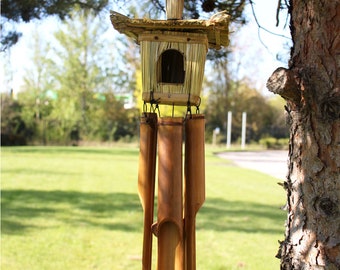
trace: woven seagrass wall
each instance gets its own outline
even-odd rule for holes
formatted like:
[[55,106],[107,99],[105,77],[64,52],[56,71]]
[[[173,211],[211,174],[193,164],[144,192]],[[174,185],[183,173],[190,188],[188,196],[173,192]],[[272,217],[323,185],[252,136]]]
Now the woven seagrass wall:
[[[143,90],[143,100],[149,102],[153,99],[158,103],[180,105],[187,105],[188,101],[193,105],[198,105],[200,101],[199,97],[202,89],[202,83],[204,75],[204,71],[207,49],[208,51],[208,40],[206,34],[175,32],[168,32],[152,32],[141,34],[139,40],[141,47],[142,68]],[[170,73],[167,79],[164,79],[165,70],[163,64],[176,70],[169,70]],[[169,79],[175,76],[179,77],[174,79]]]

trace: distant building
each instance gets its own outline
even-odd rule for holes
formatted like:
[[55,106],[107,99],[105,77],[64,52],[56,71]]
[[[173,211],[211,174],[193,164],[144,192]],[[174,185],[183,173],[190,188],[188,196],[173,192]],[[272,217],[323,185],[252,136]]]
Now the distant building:
[[133,95],[132,93],[125,93],[127,94],[123,94],[115,95],[116,99],[123,102],[125,110],[126,109],[130,109],[134,108],[136,104],[135,104],[134,100]]

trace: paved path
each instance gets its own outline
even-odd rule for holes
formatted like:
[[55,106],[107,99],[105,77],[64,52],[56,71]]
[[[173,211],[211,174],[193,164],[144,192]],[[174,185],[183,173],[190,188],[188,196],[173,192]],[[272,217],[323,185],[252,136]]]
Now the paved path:
[[218,156],[232,161],[237,166],[251,169],[259,171],[265,173],[282,180],[286,178],[287,171],[287,167],[288,151],[278,151],[268,150],[266,151],[255,151],[229,152],[219,153]]

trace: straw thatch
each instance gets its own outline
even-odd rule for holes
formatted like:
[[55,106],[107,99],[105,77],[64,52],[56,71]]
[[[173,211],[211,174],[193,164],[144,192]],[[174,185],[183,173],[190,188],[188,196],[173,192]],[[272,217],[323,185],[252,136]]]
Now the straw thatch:
[[162,20],[140,19],[132,19],[119,13],[112,11],[110,17],[114,28],[118,31],[132,38],[138,43],[138,36],[146,31],[169,31],[203,33],[207,35],[209,47],[211,48],[218,49],[229,44],[229,33],[228,28],[230,16],[223,12],[218,13],[214,15],[208,20]]
[[[202,87],[206,54],[208,47],[206,35],[194,33],[168,32],[157,33],[154,32],[150,33],[141,34],[139,39],[141,46],[142,69],[143,91],[143,100],[149,102],[153,99],[160,103],[164,104],[187,105],[188,101],[192,105],[198,105],[200,101],[199,97]],[[171,49],[175,50],[183,54],[184,66],[184,70],[185,74],[183,83],[165,83],[160,80],[159,74],[161,71],[158,63],[163,52]]]

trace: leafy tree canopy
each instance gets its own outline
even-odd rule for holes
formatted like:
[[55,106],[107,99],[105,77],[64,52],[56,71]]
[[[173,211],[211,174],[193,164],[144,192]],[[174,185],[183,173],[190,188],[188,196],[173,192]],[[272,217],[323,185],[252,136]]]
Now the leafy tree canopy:
[[25,0],[2,0],[1,3],[1,15],[6,18],[18,22],[22,21],[27,22],[33,19],[40,19],[47,16],[52,15],[56,15],[63,19],[69,15],[76,5],[83,9],[91,9],[98,12],[102,10],[108,3],[108,0],[89,0],[85,1],[77,0],[70,1],[58,0],[49,0],[45,1],[37,0],[33,0],[29,1]]
[[[1,42],[4,50],[5,49],[17,43],[21,35],[22,34],[13,29],[13,23],[28,22],[34,19],[42,19],[51,15],[55,15],[62,19],[64,19],[70,16],[72,9],[73,11],[76,5],[82,9],[90,9],[97,13],[104,9],[108,4],[108,0],[72,0],[68,1],[64,0],[47,0],[43,1],[39,0],[1,0],[1,16],[3,20],[1,24],[1,29],[2,33]],[[6,22],[11,24],[6,26]]]

